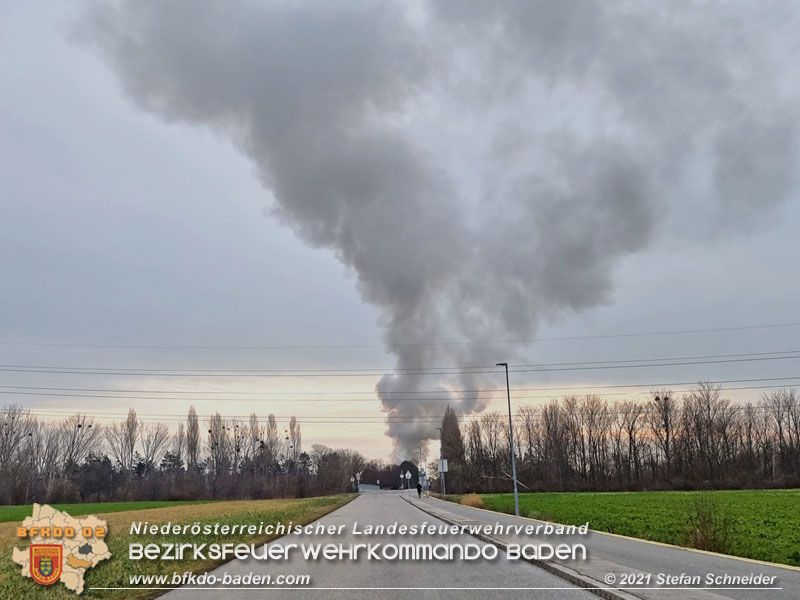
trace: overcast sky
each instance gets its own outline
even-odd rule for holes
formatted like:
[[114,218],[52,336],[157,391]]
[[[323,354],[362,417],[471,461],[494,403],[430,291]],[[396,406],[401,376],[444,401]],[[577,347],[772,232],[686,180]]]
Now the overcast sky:
[[[651,5],[630,13],[611,3],[441,2],[389,6],[381,2],[271,4],[236,2],[133,2],[95,8],[51,2],[12,3],[0,21],[0,362],[7,365],[161,369],[378,369],[603,360],[800,350],[797,327],[661,336],[490,345],[412,346],[417,343],[545,338],[729,327],[798,321],[798,134],[797,15],[790,2]],[[307,445],[351,446],[374,458],[405,452],[436,433],[431,423],[387,428],[382,414],[440,416],[445,402],[397,403],[397,391],[501,386],[496,375],[449,377],[180,378],[2,372],[0,384],[8,386],[275,393],[273,402],[195,400],[199,413],[298,415]],[[797,359],[752,362],[516,375],[512,387],[600,385],[800,376]],[[72,397],[3,393],[5,401],[39,410],[123,413],[132,405],[143,415],[183,415],[193,400],[89,399],[74,391]],[[360,348],[232,349],[108,348],[100,346],[368,346]],[[465,413],[503,406],[485,398],[453,401]],[[323,391],[359,402],[305,402],[302,393]],[[310,420],[339,415],[372,422],[333,425]],[[736,401],[757,398],[763,390],[731,390]]]

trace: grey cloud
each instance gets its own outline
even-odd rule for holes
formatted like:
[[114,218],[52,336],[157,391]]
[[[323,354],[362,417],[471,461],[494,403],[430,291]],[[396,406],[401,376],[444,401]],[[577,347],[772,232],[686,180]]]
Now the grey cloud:
[[783,111],[776,114],[758,115],[744,113],[729,127],[723,130],[715,141],[716,161],[714,168],[714,181],[720,197],[726,209],[726,221],[759,218],[762,205],[774,205],[786,197],[795,189],[797,181],[797,115]]

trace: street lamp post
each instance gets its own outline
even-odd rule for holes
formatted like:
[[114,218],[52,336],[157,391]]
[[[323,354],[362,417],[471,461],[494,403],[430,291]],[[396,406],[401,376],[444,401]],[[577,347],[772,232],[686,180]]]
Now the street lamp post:
[[496,366],[503,366],[505,369],[507,388],[508,412],[509,422],[509,437],[511,458],[515,508],[515,515],[519,518],[519,504],[515,455],[512,416],[510,400],[510,389],[508,369],[508,362],[503,362],[501,363],[497,363]]
[[[440,472],[439,474],[441,478],[441,491],[443,496],[446,496],[446,483],[445,479],[446,472]],[[440,471],[441,471],[441,467],[443,458],[443,442],[441,434],[442,432],[442,428],[436,428],[440,433],[440,459],[439,463],[440,467]]]

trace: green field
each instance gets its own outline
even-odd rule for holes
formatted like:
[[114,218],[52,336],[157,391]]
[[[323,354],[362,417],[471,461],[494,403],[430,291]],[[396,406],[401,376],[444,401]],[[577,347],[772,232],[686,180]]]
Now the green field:
[[[580,525],[588,521],[590,529],[687,547],[693,547],[691,534],[697,513],[698,501],[709,501],[717,507],[717,515],[727,522],[728,538],[726,553],[776,563],[800,566],[800,490],[748,490],[696,492],[555,493],[532,493],[520,494],[520,515],[559,523]],[[488,494],[479,496],[487,509],[514,514],[513,494]]]
[[[155,575],[186,571],[201,572],[210,570],[219,565],[220,561],[190,561],[186,560],[166,561],[141,560],[135,561],[128,560],[128,544],[132,542],[165,544],[172,543],[249,543],[259,544],[269,541],[270,537],[241,535],[234,536],[150,535],[132,536],[129,532],[132,521],[147,521],[152,524],[170,522],[174,524],[204,524],[253,525],[293,521],[299,524],[310,522],[347,503],[355,494],[303,499],[240,501],[182,504],[172,502],[166,507],[119,511],[119,504],[111,505],[117,512],[108,513],[92,512],[107,522],[109,533],[105,540],[112,554],[112,558],[87,571],[84,578],[86,589],[80,598],[137,599],[150,598],[161,595],[164,591],[130,590],[92,590],[91,587],[127,587],[129,575]],[[28,544],[18,543],[15,534],[17,522],[0,523],[0,598],[31,598],[46,600],[67,600],[76,598],[75,594],[58,583],[45,588],[20,575],[20,567],[11,560],[13,545],[22,548]]]
[[[115,502],[93,503],[61,504],[50,505],[62,511],[66,511],[72,516],[77,516],[101,513],[108,513],[156,508],[161,508],[191,504],[204,504],[212,501],[138,501],[134,502]],[[25,518],[31,515],[33,505],[15,505],[11,506],[0,506],[0,523],[13,521],[20,522]]]

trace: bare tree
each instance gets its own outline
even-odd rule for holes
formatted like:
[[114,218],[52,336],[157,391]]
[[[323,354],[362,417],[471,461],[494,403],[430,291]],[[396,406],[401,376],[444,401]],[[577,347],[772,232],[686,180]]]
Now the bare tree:
[[502,475],[502,466],[507,453],[503,447],[502,442],[508,440],[508,433],[501,414],[495,410],[487,413],[482,414],[479,420],[480,432],[485,460],[485,473],[492,477],[497,478]]
[[150,471],[161,457],[164,449],[168,443],[169,439],[169,429],[164,423],[151,423],[141,429],[141,442],[146,473]]
[[301,451],[302,437],[300,426],[295,416],[291,416],[288,431],[288,450],[287,455],[290,456],[292,460],[296,462]]
[[59,428],[53,427],[48,424],[33,420],[31,428],[30,437],[31,441],[30,450],[31,455],[30,460],[31,467],[30,480],[30,495],[29,502],[36,501],[40,493],[48,489],[53,478],[58,473],[59,459],[62,452],[61,447],[61,432]]
[[209,455],[208,467],[212,486],[212,496],[216,499],[220,483],[224,477],[230,470],[232,459],[232,432],[227,423],[218,412],[208,420],[208,433],[207,444]]
[[640,421],[643,417],[644,411],[644,406],[634,401],[627,401],[619,404],[618,409],[621,413],[622,422],[627,436],[628,454],[627,452],[628,459],[626,468],[628,477],[638,480],[640,477],[640,455],[638,437],[641,427]]
[[277,459],[280,451],[280,437],[276,418],[274,414],[269,414],[264,437],[264,458],[267,464],[271,467]]
[[195,406],[191,406],[188,413],[186,431],[187,470],[193,472],[197,470],[199,462],[200,446],[200,436],[198,416],[194,407]]
[[76,414],[64,420],[61,425],[61,447],[64,470],[68,471],[81,463],[87,455],[98,449],[102,438],[102,427],[95,423],[94,419],[89,417],[85,414]]
[[664,466],[666,477],[669,481],[672,475],[673,449],[674,432],[676,425],[676,409],[672,393],[666,390],[651,392],[652,399],[649,404],[648,419],[650,430],[658,441],[664,460]]
[[264,427],[261,425],[255,412],[250,415],[249,423],[246,434],[244,460],[250,464],[252,473],[255,474],[259,469],[263,470],[264,466],[262,462],[264,442]]
[[181,465],[185,462],[185,450],[187,437],[186,435],[184,423],[179,423],[178,427],[173,439],[172,453]]
[[28,480],[30,443],[29,439],[33,422],[28,411],[19,406],[14,405],[5,408],[0,416],[0,477],[4,484],[0,490],[0,500],[4,503],[12,503],[19,492],[16,488]]
[[131,408],[128,412],[127,418],[122,422],[118,422],[106,428],[106,440],[112,455],[118,463],[123,471],[128,473],[132,470],[136,449],[140,434],[140,423],[137,417],[135,410]]

